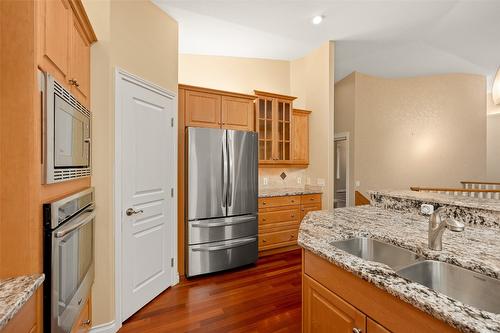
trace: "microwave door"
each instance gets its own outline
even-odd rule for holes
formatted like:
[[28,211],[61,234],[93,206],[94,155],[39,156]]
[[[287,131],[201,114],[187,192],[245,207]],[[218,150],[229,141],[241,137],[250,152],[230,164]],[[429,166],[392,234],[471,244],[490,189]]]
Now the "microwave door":
[[68,103],[56,95],[55,98],[54,109],[55,121],[54,132],[55,137],[54,144],[54,165],[59,168],[70,167],[84,167],[89,165],[89,144],[88,140],[90,135],[90,120],[82,114],[76,110]]

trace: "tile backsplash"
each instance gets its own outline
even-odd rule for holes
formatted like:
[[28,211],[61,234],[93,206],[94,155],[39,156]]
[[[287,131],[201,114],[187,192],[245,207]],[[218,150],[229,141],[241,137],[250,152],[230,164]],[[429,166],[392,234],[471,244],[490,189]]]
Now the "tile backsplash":
[[[289,168],[259,168],[259,189],[286,188],[303,188],[306,186],[321,186],[323,180],[309,175],[307,169]],[[283,172],[287,177],[282,177]]]

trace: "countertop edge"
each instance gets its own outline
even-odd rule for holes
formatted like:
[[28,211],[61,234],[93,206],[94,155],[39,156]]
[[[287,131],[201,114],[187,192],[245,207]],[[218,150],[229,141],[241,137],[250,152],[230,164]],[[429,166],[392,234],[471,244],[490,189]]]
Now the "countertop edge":
[[[33,278],[33,281],[29,283],[29,286],[19,293],[19,295],[14,303],[8,307],[8,310],[3,313],[0,319],[0,330],[6,327],[6,326],[15,316],[29,300],[35,293],[45,280],[45,274],[36,274],[30,275],[20,276],[12,279]],[[0,298],[3,302],[3,297],[4,296],[0,295]],[[1,285],[4,281],[0,281]],[[9,278],[5,280],[10,280]]]

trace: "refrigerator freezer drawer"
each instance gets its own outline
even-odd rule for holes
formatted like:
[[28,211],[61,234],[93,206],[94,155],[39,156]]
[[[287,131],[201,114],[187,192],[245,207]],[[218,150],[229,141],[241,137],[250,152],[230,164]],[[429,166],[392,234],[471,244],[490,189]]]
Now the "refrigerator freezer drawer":
[[233,268],[256,262],[258,255],[258,246],[257,237],[248,237],[233,240],[196,245],[192,245],[188,247],[188,258],[187,277],[203,274],[210,273]]
[[258,231],[258,224],[257,215],[248,215],[244,216],[232,217],[204,220],[192,221],[188,221],[188,242],[190,245],[210,242],[213,242],[245,237],[255,236]]

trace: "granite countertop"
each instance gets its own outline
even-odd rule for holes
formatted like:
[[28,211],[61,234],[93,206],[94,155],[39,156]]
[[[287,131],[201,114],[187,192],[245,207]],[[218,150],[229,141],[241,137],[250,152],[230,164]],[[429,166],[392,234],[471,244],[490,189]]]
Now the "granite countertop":
[[258,194],[259,198],[271,197],[284,196],[301,195],[306,194],[320,194],[324,191],[320,188],[314,188],[310,187],[312,188],[274,188],[260,189]]
[[464,232],[458,233],[445,232],[443,238],[443,251],[434,251],[427,248],[427,236],[428,218],[414,213],[402,212],[371,206],[360,207],[336,209],[332,212],[322,211],[310,212],[301,223],[298,239],[299,245],[338,266],[356,275],[406,302],[464,332],[500,332],[500,315],[484,311],[462,303],[417,283],[411,282],[397,275],[394,270],[384,264],[365,260],[349,254],[333,246],[331,242],[356,237],[370,237],[411,250],[426,258],[450,263],[499,279],[500,275],[500,235],[497,229],[481,226],[467,226]]
[[438,193],[424,192],[405,190],[380,190],[378,191],[369,191],[370,196],[377,195],[389,196],[391,197],[404,199],[425,201],[445,205],[452,205],[456,206],[500,212],[500,200],[471,197],[465,196],[457,196]]
[[2,330],[6,325],[17,313],[30,298],[41,284],[42,284],[45,278],[43,274],[37,274],[35,275],[30,275],[22,276],[0,280],[0,330]]

